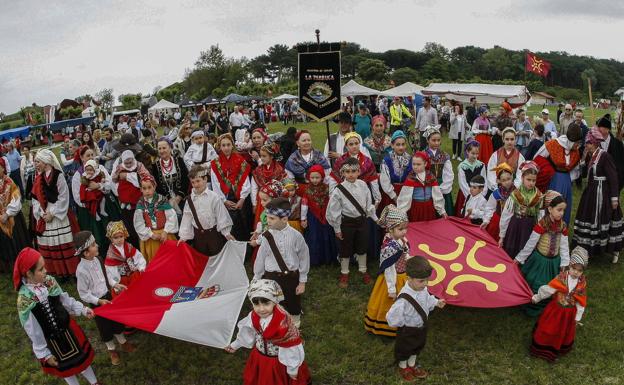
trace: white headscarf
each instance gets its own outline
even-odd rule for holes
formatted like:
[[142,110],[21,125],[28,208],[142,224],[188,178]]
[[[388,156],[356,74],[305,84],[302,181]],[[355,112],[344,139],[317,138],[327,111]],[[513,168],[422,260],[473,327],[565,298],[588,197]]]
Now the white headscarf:
[[37,160],[45,164],[49,164],[50,165],[57,170],[62,172],[62,168],[56,156],[53,152],[48,149],[43,149],[38,151],[35,160]]
[[87,166],[89,166],[93,168],[95,172],[94,171],[93,177],[97,176],[99,173],[99,166],[95,160],[93,158],[85,163],[84,168],[86,169]]
[[[128,170],[129,171],[136,166],[136,160],[134,154],[131,150],[125,150],[121,155],[121,166],[124,170]],[[124,162],[129,159],[133,159],[133,165],[129,168],[126,167]]]

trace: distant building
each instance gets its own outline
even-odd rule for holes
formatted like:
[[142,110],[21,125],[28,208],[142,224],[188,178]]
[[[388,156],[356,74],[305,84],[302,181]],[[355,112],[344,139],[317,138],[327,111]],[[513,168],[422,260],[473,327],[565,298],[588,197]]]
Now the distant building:
[[534,105],[555,104],[555,97],[547,93],[543,92],[532,92],[530,102]]

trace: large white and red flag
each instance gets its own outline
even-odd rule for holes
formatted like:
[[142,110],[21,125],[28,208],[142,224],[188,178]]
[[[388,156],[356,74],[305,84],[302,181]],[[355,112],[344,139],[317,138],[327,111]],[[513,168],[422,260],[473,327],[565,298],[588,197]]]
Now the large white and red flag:
[[177,246],[175,241],[166,241],[160,248],[154,259],[150,262],[145,272],[124,292],[114,299],[112,303],[95,309],[96,314],[145,331],[213,347],[223,348],[229,344],[243,303],[245,299],[249,283],[243,264],[246,247],[244,242],[228,241],[221,253],[215,256],[207,257],[184,243]]

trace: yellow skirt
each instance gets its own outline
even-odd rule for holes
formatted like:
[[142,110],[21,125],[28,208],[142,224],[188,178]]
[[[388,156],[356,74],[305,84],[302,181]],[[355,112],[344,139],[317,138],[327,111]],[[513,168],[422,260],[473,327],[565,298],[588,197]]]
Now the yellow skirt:
[[[156,254],[159,248],[160,248],[161,242],[153,239],[149,239],[145,241],[140,241],[140,251],[148,263],[151,261]],[[175,234],[168,234],[167,237],[168,240],[176,240]],[[154,234],[159,234],[163,232],[163,230],[152,230]]]
[[299,220],[289,220],[288,222],[290,226],[296,230],[301,233],[303,233],[303,229],[301,225],[301,221]]
[[[365,330],[373,334],[394,337],[396,336],[397,329],[389,326],[386,320],[386,314],[394,302],[394,300],[388,296],[388,289],[384,274],[380,274],[377,279],[367,305],[367,311],[364,322]],[[408,276],[404,273],[397,274],[396,293],[398,295],[405,284]]]

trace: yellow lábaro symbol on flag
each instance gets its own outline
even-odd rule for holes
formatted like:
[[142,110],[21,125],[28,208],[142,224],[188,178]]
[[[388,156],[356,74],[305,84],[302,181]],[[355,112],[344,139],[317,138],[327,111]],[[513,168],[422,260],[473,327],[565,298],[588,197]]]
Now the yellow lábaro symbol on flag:
[[536,57],[533,57],[532,62],[532,71],[535,72],[541,73],[542,72],[543,60]]
[[[436,273],[436,278],[428,283],[430,287],[443,281],[447,275],[446,269],[440,264],[431,259],[431,258],[447,262],[457,260],[464,252],[466,241],[465,237],[455,237],[455,243],[458,245],[455,251],[445,254],[441,254],[433,252],[428,244],[422,243],[418,245],[418,249],[427,254],[429,261]],[[499,263],[492,267],[485,266],[479,263],[476,257],[477,251],[485,246],[486,242],[479,240],[474,242],[466,256],[466,264],[476,272],[485,272],[502,273],[506,271],[506,266]],[[449,295],[455,296],[459,294],[456,289],[456,286],[463,282],[471,281],[483,283],[488,291],[494,292],[498,290],[498,284],[489,280],[478,274],[460,274],[452,278],[447,285],[446,292]],[[457,262],[452,262],[449,267],[453,272],[462,272],[464,269],[464,264]]]
[[532,293],[520,270],[502,248],[501,249],[488,233],[476,226],[456,217],[431,221],[410,223],[408,229],[407,237],[410,243],[410,255],[419,255],[427,258],[434,271],[429,282],[429,291],[434,295],[445,300],[450,304],[457,306],[488,308],[514,306],[530,302]]

